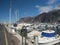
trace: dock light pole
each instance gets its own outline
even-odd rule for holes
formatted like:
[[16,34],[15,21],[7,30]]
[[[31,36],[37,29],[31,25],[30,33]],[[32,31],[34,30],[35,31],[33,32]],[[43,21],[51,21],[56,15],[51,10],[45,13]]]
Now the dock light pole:
[[26,44],[27,32],[26,26],[23,26],[21,30],[22,40],[22,45],[23,45],[23,37],[25,37],[25,45],[26,45]]

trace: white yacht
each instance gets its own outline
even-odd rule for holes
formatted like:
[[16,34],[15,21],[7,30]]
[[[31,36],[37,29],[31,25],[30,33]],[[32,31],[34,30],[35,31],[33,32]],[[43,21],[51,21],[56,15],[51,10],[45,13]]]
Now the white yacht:
[[46,31],[42,31],[40,35],[38,37],[38,44],[41,45],[52,45],[60,42],[60,36],[57,34],[56,34],[54,30],[44,30]]

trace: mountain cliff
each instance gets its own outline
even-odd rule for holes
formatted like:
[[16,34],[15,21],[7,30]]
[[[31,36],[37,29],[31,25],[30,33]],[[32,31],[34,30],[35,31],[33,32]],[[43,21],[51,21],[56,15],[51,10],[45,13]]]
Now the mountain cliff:
[[43,22],[43,23],[46,22],[50,23],[54,22],[58,22],[56,21],[60,20],[60,10],[54,10],[52,11],[51,11],[47,13],[43,13],[33,17],[26,17],[22,18],[17,22],[23,22],[30,23]]

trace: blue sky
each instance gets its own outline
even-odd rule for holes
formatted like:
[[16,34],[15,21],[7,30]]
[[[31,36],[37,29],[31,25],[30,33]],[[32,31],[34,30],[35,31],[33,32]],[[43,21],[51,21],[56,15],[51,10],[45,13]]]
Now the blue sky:
[[[48,12],[55,9],[60,9],[60,0],[12,0],[12,20],[11,18],[12,22],[16,22],[16,13],[18,12],[19,15],[18,16],[17,15],[18,19],[23,17],[30,16],[35,16],[44,12]],[[0,22],[9,22],[9,14],[10,4],[10,0],[0,0]]]

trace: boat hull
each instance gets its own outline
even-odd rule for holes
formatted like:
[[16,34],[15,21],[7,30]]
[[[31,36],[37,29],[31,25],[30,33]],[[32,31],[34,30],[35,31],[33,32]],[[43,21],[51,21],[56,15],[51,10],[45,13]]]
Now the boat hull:
[[40,45],[52,45],[60,42],[60,39],[55,40],[50,42],[41,43],[39,42]]

